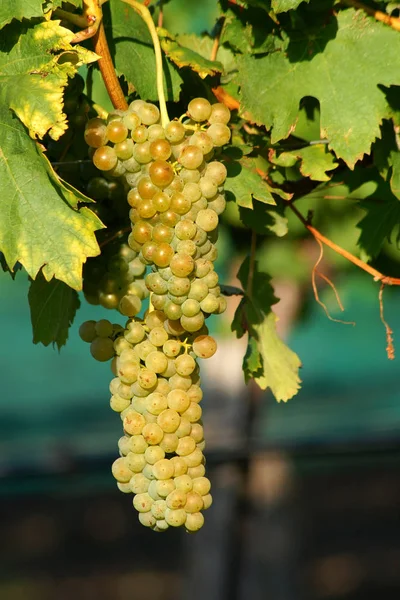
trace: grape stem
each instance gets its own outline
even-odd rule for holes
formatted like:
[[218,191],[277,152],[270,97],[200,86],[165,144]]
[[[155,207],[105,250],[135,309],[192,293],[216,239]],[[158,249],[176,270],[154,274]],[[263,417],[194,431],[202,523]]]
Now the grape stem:
[[115,71],[108,45],[103,23],[101,22],[95,35],[93,38],[94,51],[101,57],[98,62],[102,77],[109,96],[115,109],[123,110],[127,110],[128,106]]
[[157,92],[159,101],[161,117],[161,123],[164,128],[168,124],[170,120],[168,115],[164,90],[162,56],[161,47],[156,28],[151,15],[149,9],[135,0],[121,0],[131,6],[141,17],[146,24],[149,30],[153,43],[155,55],[156,67],[156,78]]

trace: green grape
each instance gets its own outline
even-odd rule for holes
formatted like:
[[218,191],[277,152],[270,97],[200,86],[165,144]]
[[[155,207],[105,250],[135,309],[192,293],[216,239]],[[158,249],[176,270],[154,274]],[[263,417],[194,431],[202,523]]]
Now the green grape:
[[144,454],[145,460],[148,464],[154,465],[157,461],[161,460],[165,457],[165,453],[163,449],[156,445],[157,446],[150,446],[146,449]]
[[153,160],[162,160],[166,161],[171,155],[171,145],[166,139],[162,139],[158,137],[151,142],[150,148],[150,152]]
[[182,417],[187,419],[192,423],[194,423],[201,419],[202,414],[202,410],[200,405],[199,404],[195,402],[191,402],[190,405],[187,410],[183,413],[182,412]]
[[96,167],[100,170],[104,171],[108,171],[112,169],[116,166],[118,159],[115,150],[109,146],[103,146],[98,148],[97,148],[93,155],[93,162]]
[[134,295],[126,295],[121,298],[119,305],[119,310],[123,315],[131,317],[139,313],[141,309],[141,301],[139,297]]
[[174,254],[173,248],[167,243],[160,243],[158,247],[154,253],[153,258],[154,264],[160,267],[165,267],[169,265],[172,258]]
[[120,413],[126,409],[130,406],[130,399],[127,399],[123,398],[116,394],[114,394],[110,399],[110,408],[116,412]]
[[147,357],[151,352],[156,351],[156,347],[147,339],[145,339],[137,345],[136,346],[135,350],[142,361],[145,361]]
[[196,444],[201,443],[204,439],[204,432],[203,427],[200,423],[196,422],[197,423],[192,423],[191,431],[190,433],[191,437],[195,440]]
[[186,277],[180,277],[173,275],[170,279],[168,283],[168,289],[169,293],[175,296],[180,296],[187,295],[191,287],[191,281]]
[[177,411],[170,408],[168,408],[159,413],[157,419],[157,423],[165,433],[174,433],[178,428],[180,424],[181,418]]
[[229,121],[231,116],[230,111],[228,107],[221,103],[217,103],[211,106],[211,113],[207,120],[211,123],[209,124],[218,123],[227,124]]
[[129,445],[129,450],[132,452],[139,454],[143,454],[148,446],[147,442],[144,439],[142,435],[134,435],[129,438],[128,437]]
[[187,494],[181,490],[176,490],[176,489],[167,496],[166,501],[168,508],[173,510],[182,509],[186,505],[187,499]]
[[152,303],[155,309],[158,310],[163,310],[167,301],[167,296],[165,295],[158,295],[154,293],[153,292],[152,299]]
[[153,183],[157,186],[162,188],[167,187],[171,183],[174,178],[174,172],[171,164],[163,160],[158,159],[153,162],[152,163],[149,170],[150,177]]
[[188,142],[192,145],[198,146],[201,150],[205,158],[213,149],[213,142],[206,132],[200,131],[194,133]]
[[185,254],[190,256],[193,257],[195,256],[197,251],[197,247],[196,246],[192,240],[182,240],[177,243],[176,250],[177,254]]
[[116,144],[124,141],[127,137],[128,133],[128,129],[122,121],[114,120],[107,124],[106,135],[110,141]]
[[175,361],[175,365],[176,371],[179,375],[184,376],[189,376],[194,371],[196,367],[196,363],[192,356],[188,354],[184,354],[177,357]]
[[156,462],[153,466],[153,472],[157,480],[164,480],[169,479],[173,476],[174,472],[174,467],[168,459],[163,459]]
[[202,279],[206,284],[209,288],[213,288],[218,285],[218,275],[214,270],[210,270],[210,272]]
[[133,475],[133,472],[129,468],[125,457],[121,457],[116,459],[112,465],[112,473],[114,477],[117,481],[121,483],[128,483]]
[[[163,128],[161,124],[153,124],[148,127],[148,138],[150,142],[156,141],[158,140],[165,139],[165,133]],[[161,157],[154,157],[157,158],[163,158]]]
[[143,164],[149,163],[152,160],[150,152],[150,142],[146,141],[141,143],[135,143],[133,151],[133,156],[138,163]]
[[122,120],[124,125],[129,129],[132,130],[136,128],[140,125],[141,122],[139,117],[136,113],[132,112],[126,112],[124,115]]
[[203,245],[206,241],[208,239],[207,237],[207,233],[202,229],[201,228],[197,228],[197,231],[195,236],[193,239],[194,243],[199,247]]
[[188,469],[187,464],[183,458],[176,456],[175,456],[170,459],[170,461],[174,468],[174,476],[175,478],[186,473],[187,473]]
[[201,178],[200,172],[197,170],[192,170],[183,168],[180,172],[180,176],[181,180],[185,183],[198,183],[200,180],[200,176]]
[[177,192],[172,195],[171,200],[170,209],[179,215],[184,215],[190,210],[191,206],[191,201],[180,192]]
[[211,179],[206,177],[202,177],[199,183],[202,195],[207,199],[211,199],[216,195],[218,191],[218,187],[216,183]]
[[192,479],[193,479],[204,476],[205,474],[205,469],[204,464],[200,464],[195,467],[188,467],[186,462],[188,476],[189,475]]
[[138,144],[141,144],[148,140],[148,132],[147,128],[143,125],[139,125],[139,126],[135,128],[132,132],[131,137],[132,135],[132,140]]
[[184,186],[182,192],[184,196],[188,198],[191,202],[195,202],[199,200],[202,194],[200,186],[198,183],[190,182],[184,184]]
[[97,336],[96,325],[97,325],[96,321],[92,320],[90,320],[83,323],[82,324],[79,329],[79,335],[84,342],[91,343]]
[[180,389],[172,389],[169,393],[167,397],[168,405],[169,408],[179,413],[183,413],[190,405],[190,400],[188,396],[185,391],[186,390]]
[[217,349],[217,345],[215,340],[211,336],[205,335],[201,335],[196,337],[193,343],[193,350],[196,355],[201,358],[208,358],[212,357],[215,353]]
[[180,154],[178,159],[182,166],[188,169],[197,169],[202,164],[203,160],[203,154],[201,150],[198,146],[190,145],[186,145],[182,150]]
[[136,99],[130,103],[128,109],[128,111],[133,111],[137,112],[140,106],[141,106],[146,103],[145,102],[145,101],[140,99]]
[[[143,326],[139,323],[133,320],[128,323],[127,327],[127,331],[128,331],[131,338],[132,339],[129,339],[130,342],[136,344],[140,342],[144,339],[145,335],[145,330]],[[126,332],[125,335],[126,337]]]
[[99,118],[95,118],[90,120],[89,120],[85,128],[84,137],[86,144],[92,148],[99,148],[107,143],[106,126],[103,120]]
[[157,520],[158,524],[160,520],[164,520],[164,518],[167,506],[166,505],[166,501],[161,499],[154,502],[151,509],[152,514],[154,515]]
[[152,201],[154,208],[159,212],[163,212],[167,211],[170,207],[171,201],[169,196],[163,192],[159,191],[161,192],[158,192],[153,196]]
[[133,174],[140,172],[141,166],[132,155],[129,159],[124,160],[124,166],[127,172]]
[[146,269],[145,267],[138,257],[134,258],[129,263],[129,272],[132,277],[142,277]]
[[167,508],[165,512],[165,519],[168,524],[173,527],[179,527],[185,524],[187,519],[187,514],[183,508],[179,509],[173,509]]
[[[158,327],[162,326],[166,319],[165,314],[161,311],[152,311],[148,313],[147,313],[145,317],[145,325],[151,330],[156,327]],[[157,348],[153,347],[154,351]]]
[[183,326],[185,330],[192,333],[200,330],[204,323],[204,316],[202,312],[201,312],[196,315],[192,317],[188,317],[184,315],[180,318],[181,325]]
[[193,483],[191,478],[186,474],[184,474],[174,479],[175,488],[178,490],[182,491],[187,494],[188,492],[192,491],[193,487]]
[[[146,441],[150,445],[158,445],[161,441],[163,437],[164,433],[160,426],[156,423],[148,423],[143,427],[142,434]],[[153,470],[154,473],[154,467]]]
[[126,399],[131,399],[133,394],[132,395],[131,387],[130,385],[122,383],[121,382],[118,388],[118,394],[121,398]]
[[160,326],[161,327],[156,327],[151,330],[148,337],[149,337],[149,341],[154,345],[158,347],[163,346],[168,340],[168,335],[164,328]]
[[168,364],[168,360],[166,356],[161,352],[157,350],[150,352],[147,356],[145,361],[146,367],[155,373],[161,373],[166,370]]
[[143,415],[135,411],[130,411],[124,418],[123,423],[124,431],[130,435],[137,435],[142,434],[143,429],[146,424],[146,421]]
[[179,305],[175,303],[170,300],[169,300],[165,303],[164,310],[164,311],[168,319],[175,321],[179,319],[182,315],[182,311],[180,305]]
[[204,230],[204,231],[209,232],[213,230],[217,227],[218,223],[218,215],[211,209],[207,208],[199,211],[199,212],[196,218],[196,224]]
[[176,450],[176,454],[179,456],[186,456],[192,453],[196,448],[196,444],[192,437],[188,436],[184,436],[179,439],[179,441],[178,446]]
[[109,338],[97,337],[91,342],[90,351],[93,357],[96,361],[104,362],[109,360],[115,356],[113,341]]
[[159,496],[163,498],[166,498],[175,488],[175,484],[173,479],[168,479],[164,480],[158,480],[156,483],[156,491]]
[[204,176],[205,177],[209,178],[215,182],[219,186],[223,184],[226,179],[227,175],[227,170],[224,164],[218,161],[214,161],[209,163],[208,162]]
[[194,299],[200,302],[208,295],[208,287],[206,283],[201,279],[195,279],[191,284],[190,290],[188,296],[189,299]]
[[[154,196],[158,189],[149,177],[141,177],[138,182],[137,186],[137,190],[142,199],[150,199]],[[157,209],[153,208],[153,211],[150,217],[154,215]],[[137,205],[140,206],[140,203]]]
[[189,317],[193,317],[197,315],[200,311],[201,309],[200,303],[196,300],[191,298],[188,298],[182,305],[182,314],[185,316]]
[[131,452],[126,456],[127,463],[129,467],[133,473],[140,473],[143,469],[146,464],[146,461],[143,454],[136,454]]
[[[151,201],[152,200],[142,200],[137,209],[137,213],[139,218],[145,219],[149,219],[155,215],[156,211]],[[137,219],[133,219],[130,217],[132,221]]]
[[220,123],[214,123],[207,129],[207,133],[211,139],[214,145],[218,147],[222,146],[226,144],[230,141],[231,136],[231,132],[228,126],[224,124]]
[[157,294],[164,294],[168,291],[168,286],[167,284],[160,275],[160,274],[156,272],[152,272],[147,275],[145,279],[146,285],[149,290]]
[[175,225],[179,222],[180,218],[181,217],[172,210],[169,209],[165,211],[160,215],[160,222],[171,227],[175,227]]
[[202,311],[208,313],[214,313],[218,311],[219,307],[219,303],[218,299],[214,295],[209,293],[201,302],[200,304],[201,308]]
[[135,241],[141,244],[151,240],[152,232],[152,226],[144,221],[139,221],[135,223],[132,229],[132,234]]
[[118,367],[117,371],[119,379],[125,384],[130,385],[136,382],[138,377],[139,371],[139,366],[136,364],[131,362],[121,363],[118,360]]
[[202,452],[199,448],[196,448],[192,453],[184,457],[185,462],[187,463],[188,467],[195,467],[199,466],[203,463],[204,459],[204,456]]
[[153,262],[153,258],[155,253],[158,249],[158,243],[153,241],[148,241],[143,244],[142,248],[141,253],[139,256],[141,261],[146,264],[150,264]]
[[172,121],[166,125],[165,130],[165,136],[168,141],[172,143],[176,143],[181,141],[185,135],[185,129],[182,123],[178,121]]
[[135,495],[133,499],[133,504],[136,510],[140,513],[146,513],[150,511],[153,503],[152,499],[147,492],[143,493],[140,493]]
[[213,199],[209,202],[208,203],[208,208],[209,208],[214,211],[217,215],[219,215],[223,213],[226,207],[226,201],[223,195],[219,194]]
[[137,380],[140,386],[146,390],[155,388],[157,384],[157,376],[155,372],[147,368],[143,368],[139,371]]
[[211,104],[204,98],[199,97],[194,99],[189,102],[188,109],[188,113],[191,119],[198,122],[207,121],[211,115],[212,109]]
[[163,242],[170,243],[174,236],[174,232],[173,228],[166,225],[162,223],[158,223],[153,227],[152,234],[152,239],[157,242]]
[[[195,512],[191,514],[187,514],[185,525],[186,530],[190,532],[195,532],[201,529],[204,524],[204,517],[201,512]],[[187,513],[187,510],[185,506],[185,510]]]
[[137,473],[130,479],[129,483],[131,491],[135,494],[139,494],[147,492],[149,487],[150,481],[141,473]]
[[163,376],[167,378],[168,378],[174,375],[176,372],[174,361],[172,359],[168,359],[168,363],[167,367],[163,372]]
[[137,108],[138,114],[142,121],[146,125],[152,125],[158,122],[160,115],[159,109],[154,105],[149,103],[145,103],[141,105]]
[[[195,262],[191,256],[184,254],[175,254],[171,260],[170,265],[171,271],[173,275],[179,278],[185,278],[193,272],[195,266]],[[170,286],[169,287],[169,291],[171,291]],[[181,295],[180,293],[176,295]]]

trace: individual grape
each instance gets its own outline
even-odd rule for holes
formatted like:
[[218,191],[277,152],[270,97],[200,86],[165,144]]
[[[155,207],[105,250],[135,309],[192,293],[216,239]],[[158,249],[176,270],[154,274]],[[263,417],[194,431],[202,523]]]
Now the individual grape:
[[150,446],[145,450],[144,457],[147,463],[153,465],[160,460],[164,459],[165,454],[164,450],[157,445],[155,446]]
[[204,457],[202,451],[198,448],[197,448],[190,454],[185,456],[184,459],[189,467],[196,467],[202,464]]
[[157,384],[157,377],[156,373],[152,370],[147,368],[143,368],[139,370],[138,378],[138,382],[141,387],[145,389],[154,389]]
[[201,193],[206,199],[211,199],[216,195],[218,191],[218,187],[217,185],[213,180],[206,177],[202,177],[199,184],[200,185]]
[[98,118],[94,118],[89,120],[86,126],[84,134],[84,138],[86,143],[92,148],[98,148],[105,145],[107,142],[106,129],[106,125],[102,119]]
[[177,357],[180,352],[182,348],[182,344],[179,340],[169,339],[163,345],[163,351],[166,356],[172,358]]
[[223,195],[219,194],[215,198],[208,202],[208,208],[209,208],[214,211],[217,215],[219,215],[223,213],[226,207],[226,201]]
[[136,315],[140,312],[141,308],[141,301],[138,296],[130,295],[126,295],[121,298],[119,305],[119,310],[123,315],[131,317]]
[[160,310],[164,309],[166,301],[167,301],[167,296],[165,295],[158,295],[154,293],[153,292],[152,299],[152,303],[155,309]]
[[147,492],[143,493],[140,493],[135,495],[133,499],[133,504],[136,510],[140,513],[145,513],[150,511],[153,503],[154,502]]
[[[185,528],[190,532],[195,532],[202,528],[204,524],[204,517],[201,512],[195,512],[191,514],[187,514],[187,515],[185,523]],[[186,509],[185,507],[185,511],[187,512]]]
[[107,146],[103,146],[97,148],[93,155],[93,162],[96,167],[100,170],[104,171],[108,171],[112,169],[116,166],[118,159],[115,151],[113,147]]
[[127,463],[129,467],[133,473],[137,473],[141,472],[146,464],[146,462],[145,458],[143,454],[138,454],[131,452],[126,456]]
[[176,192],[171,196],[171,200],[170,209],[178,215],[184,215],[190,210],[191,206],[191,201],[180,192]]
[[185,278],[192,273],[195,267],[195,263],[192,257],[188,255],[182,254],[177,254],[172,257],[170,264],[170,267],[173,274],[179,278]]
[[133,156],[138,163],[143,164],[147,164],[152,160],[150,150],[150,143],[147,141],[140,143],[135,143],[133,151]]
[[181,180],[185,183],[195,183],[199,182],[201,176],[199,171],[197,170],[192,170],[183,168],[180,172],[180,176]]
[[130,435],[137,435],[141,434],[146,424],[146,421],[143,415],[135,411],[131,411],[128,415],[125,416],[123,423],[124,431]]
[[196,367],[196,363],[192,356],[188,354],[184,354],[177,357],[175,361],[176,372],[182,376],[189,376],[194,371]]
[[[150,199],[154,196],[158,189],[149,177],[144,176],[139,179],[137,186],[137,191],[142,200],[145,199]],[[146,218],[151,218],[156,212],[156,210],[152,204],[153,210],[152,214]],[[139,201],[137,206],[138,210],[141,204],[141,201]]]
[[149,334],[149,341],[154,345],[157,347],[163,346],[168,340],[168,335],[164,328],[160,326],[152,329]]
[[190,400],[185,391],[181,389],[172,389],[169,393],[167,397],[168,407],[178,413],[183,413],[190,405]]
[[200,303],[198,301],[194,299],[188,298],[182,305],[182,314],[185,316],[189,317],[193,317],[197,315],[200,311],[201,309]]
[[[157,416],[164,412],[168,408],[168,404],[166,396],[158,392],[153,391],[147,398],[146,401],[146,408],[148,412],[152,414]],[[158,418],[156,423],[160,424],[159,423]]]
[[91,343],[90,347],[90,351],[93,357],[96,360],[100,362],[104,362],[109,360],[115,356],[114,347],[114,343],[110,338],[106,338],[96,337]]
[[[138,174],[141,168],[141,166],[132,155],[129,159],[124,160],[124,166],[126,170],[129,174]],[[127,178],[127,175],[124,176]]]
[[174,232],[173,228],[166,225],[162,223],[157,223],[153,228],[152,232],[152,236],[153,240],[160,243],[164,242],[169,243],[171,242],[174,236]]
[[164,212],[169,210],[171,201],[169,196],[163,192],[159,191],[154,195],[152,199],[152,203],[157,212]]
[[196,256],[197,248],[193,241],[189,239],[190,240],[182,240],[178,242],[176,249],[177,254],[186,254],[192,257]]
[[138,518],[141,524],[146,527],[151,527],[149,528],[155,529],[157,522],[156,518],[154,516],[151,511],[147,512],[141,512],[138,514]]
[[215,295],[209,293],[206,297],[206,298],[201,301],[200,305],[203,312],[210,313],[210,314],[218,311],[219,306],[219,302]]
[[188,467],[186,462],[185,461],[182,457],[175,456],[170,459],[170,463],[173,465],[174,469],[174,476],[175,478],[186,473],[188,471]]
[[177,527],[181,526],[185,524],[187,519],[187,514],[185,510],[181,508],[182,509],[173,509],[167,508],[165,512],[165,519],[168,524],[173,527]]
[[210,493],[206,494],[207,495],[202,496],[203,502],[203,510],[205,510],[209,508],[212,504],[212,497]]
[[149,103],[144,103],[137,108],[137,112],[142,122],[146,125],[152,125],[158,122],[160,115],[159,109],[153,104]]
[[145,325],[151,330],[156,327],[158,327],[162,326],[166,319],[165,314],[161,311],[152,311],[148,313],[147,313],[145,317]]
[[184,436],[179,439],[178,445],[176,450],[176,454],[179,456],[186,456],[190,454],[195,450],[196,446],[196,444],[192,437],[188,436]]
[[203,154],[200,148],[196,146],[192,145],[188,145],[183,148],[180,154],[178,159],[182,166],[188,169],[196,169],[202,164],[203,160]]
[[130,406],[130,399],[126,399],[121,397],[117,394],[115,394],[111,396],[110,401],[110,405],[111,409],[115,411],[120,413],[126,409]]
[[161,499],[154,502],[151,508],[151,511],[157,520],[164,519],[165,514],[167,506],[166,501]]
[[184,315],[181,316],[180,321],[185,330],[192,333],[200,330],[204,323],[204,314],[201,312],[196,315],[191,317],[188,317]]
[[170,279],[168,283],[168,292],[175,296],[184,296],[188,294],[191,288],[191,281],[186,277],[182,277],[173,275]]
[[158,159],[153,162],[152,163],[149,170],[150,177],[153,183],[157,186],[163,188],[168,186],[172,181],[174,177],[174,172],[171,164],[163,160]]
[[110,141],[115,144],[123,142],[127,138],[128,132],[128,128],[122,121],[114,120],[109,122],[106,129],[106,135]]
[[153,466],[153,472],[157,480],[162,480],[169,479],[173,476],[174,472],[174,467],[168,459],[163,459],[156,462]]
[[139,454],[144,453],[148,445],[143,436],[141,435],[134,435],[129,438],[129,443],[128,441],[130,451]]
[[141,123],[140,118],[136,113],[132,112],[125,112],[122,120],[124,124],[128,129],[132,130],[139,126]]
[[212,140],[214,146],[219,147],[224,145],[228,143],[231,137],[231,132],[228,126],[224,124],[220,123],[214,123],[207,129],[207,133]]
[[160,222],[171,227],[175,227],[175,225],[179,222],[180,218],[180,215],[179,215],[170,208],[169,209],[163,212],[160,216]]
[[185,135],[185,129],[182,123],[178,121],[172,121],[166,125],[165,130],[165,136],[168,141],[172,143],[176,143],[181,142]]
[[194,99],[189,102],[188,109],[188,113],[191,119],[198,122],[207,121],[211,115],[212,109],[211,104],[204,98],[199,97]]
[[187,500],[187,494],[181,490],[176,490],[176,489],[167,496],[166,501],[168,509],[176,510],[185,507]]
[[195,402],[191,402],[187,410],[183,413],[182,412],[182,417],[187,419],[192,423],[194,423],[201,419],[202,414],[202,410],[200,405],[199,404]]
[[196,224],[200,227],[207,232],[213,231],[217,227],[218,223],[218,215],[211,209],[207,208],[199,211],[196,218]]
[[165,134],[164,129],[161,124],[153,124],[148,127],[148,138],[150,142],[156,141],[161,139],[165,139]]
[[146,358],[145,363],[147,368],[155,373],[161,373],[166,370],[168,364],[168,360],[166,356],[161,352],[156,350],[149,353]]
[[203,427],[200,423],[196,422],[197,423],[192,423],[191,431],[190,433],[191,437],[195,440],[196,444],[201,443],[204,439],[204,432]]
[[163,532],[166,531],[169,527],[168,523],[163,519],[160,519],[156,521],[156,525],[154,526],[153,531],[159,532]]
[[158,495],[162,498],[166,498],[175,488],[175,484],[173,479],[168,479],[164,480],[157,480],[156,485],[156,490]]
[[211,112],[208,118],[209,123],[212,124],[217,123],[221,123],[226,125],[229,121],[231,116],[230,111],[228,107],[221,103],[217,103],[211,106]]
[[173,248],[167,243],[160,243],[153,256],[153,260],[156,265],[160,267],[164,267],[169,265],[172,258],[174,254]]
[[122,398],[127,399],[131,399],[133,394],[132,395],[131,386],[123,383],[120,383],[119,387],[118,388],[118,395]]
[[211,486],[211,484],[208,478],[204,477],[200,477],[193,480],[193,491],[198,493],[199,495],[204,496],[208,494],[210,490]]
[[130,321],[127,326],[127,330],[129,333],[130,338],[129,341],[134,344],[136,344],[140,342],[144,339],[145,335],[145,331],[142,325],[139,323],[135,321]]
[[[188,467],[186,462],[188,476],[189,475],[192,479],[194,479],[199,477],[203,477],[205,474],[205,469],[204,464],[200,464],[195,467]],[[187,459],[182,459],[185,460]]]
[[147,423],[142,430],[142,434],[144,438],[149,445],[158,445],[161,441],[163,437],[164,433],[160,426],[156,423]]
[[116,459],[112,465],[112,473],[114,477],[117,481],[121,483],[128,483],[133,475],[133,472],[129,468],[125,457],[120,458]]
[[139,221],[132,227],[132,234],[134,238],[138,243],[143,244],[146,242],[151,240],[152,230],[152,226],[144,221]]
[[138,144],[141,144],[148,140],[148,132],[147,128],[143,125],[139,125],[139,126],[135,128],[132,132],[132,140]]
[[97,336],[96,325],[96,321],[92,320],[90,320],[83,323],[82,323],[79,329],[79,335],[84,342],[91,343]]
[[205,335],[201,335],[196,337],[193,343],[193,350],[196,355],[201,358],[208,358],[212,357],[215,353],[217,349],[217,345],[215,340],[211,336]]
[[169,454],[175,452],[178,445],[179,440],[178,436],[174,433],[165,433],[163,439],[160,443],[160,447],[162,447],[165,452]]
[[186,391],[191,387],[192,383],[192,379],[189,377],[183,377],[177,374],[170,378],[170,379],[169,383],[173,390],[174,389]]

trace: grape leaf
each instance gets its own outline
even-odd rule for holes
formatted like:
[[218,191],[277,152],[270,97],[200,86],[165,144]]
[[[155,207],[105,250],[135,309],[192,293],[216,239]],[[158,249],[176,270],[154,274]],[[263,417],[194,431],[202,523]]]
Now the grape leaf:
[[400,200],[400,152],[398,148],[396,135],[392,121],[385,120],[382,125],[382,138],[376,141],[373,147],[373,156],[374,162],[385,181],[388,180],[393,194]]
[[[371,144],[380,134],[379,126],[388,109],[384,91],[379,88],[379,83],[388,86],[400,83],[400,72],[396,65],[400,50],[400,37],[397,32],[359,11],[348,8],[331,17],[325,26],[314,30],[291,32],[289,37],[282,31],[283,41],[281,50],[261,57],[245,55],[238,59],[241,90],[241,111],[250,119],[272,129],[271,139],[273,143],[289,136],[295,129],[300,100],[306,96],[313,96],[319,100],[321,109],[321,136],[329,139],[329,147],[352,168],[358,159],[370,151]],[[260,81],[265,82],[265,86],[260,87]]]
[[[191,50],[202,56],[204,58],[209,60],[215,40],[208,35],[199,36],[194,34],[180,34],[175,37],[176,41],[182,46]],[[218,64],[222,67],[221,74],[221,81],[227,81],[234,75],[236,75],[237,67],[234,53],[229,48],[219,45],[217,54],[218,58]]]
[[10,268],[18,261],[24,266],[30,276],[34,279],[42,266],[45,278],[49,280],[54,276],[78,291],[82,286],[82,265],[88,257],[97,255],[100,251],[94,233],[104,226],[95,214],[87,208],[76,209],[70,195],[72,188],[66,189],[55,180],[54,172],[49,169],[49,162],[45,160],[38,144],[28,136],[22,124],[4,105],[0,110],[0,176],[2,200],[0,204],[0,247]]
[[188,47],[183,46],[181,43],[181,39],[179,40],[163,29],[159,29],[159,35],[162,48],[170,60],[180,68],[184,67],[188,67],[199,74],[199,76],[203,79],[209,75],[212,76],[223,72],[223,65],[217,61],[212,61]]
[[278,237],[282,237],[287,234],[288,230],[287,219],[283,214],[283,207],[277,207],[269,210],[264,204],[258,201],[254,201],[253,208],[251,209],[240,207],[239,210],[241,220],[246,227],[260,234],[265,235],[268,229]]
[[309,2],[309,0],[272,0],[271,5],[272,10],[276,13],[280,13],[289,11],[290,10],[295,9],[304,1]]
[[[360,247],[369,258],[375,257],[379,252],[386,238],[390,240],[394,227],[400,224],[400,203],[394,196],[393,199],[384,201],[362,201],[359,206],[367,211],[366,215],[357,225],[361,230],[361,232],[358,243]],[[400,229],[396,235],[395,240],[398,246],[400,242]]]
[[292,157],[296,161],[299,159],[301,161],[300,168],[302,175],[316,181],[328,181],[331,177],[326,173],[335,169],[340,165],[335,160],[333,155],[327,148],[327,144],[314,144],[301,149],[288,152],[282,152],[276,160],[272,160],[273,163],[282,166],[292,166],[286,161]]
[[31,136],[42,137],[48,132],[51,137],[58,139],[67,128],[66,117],[63,113],[63,89],[67,84],[68,76],[73,76],[81,65],[96,60],[97,56],[84,48],[70,44],[74,34],[69,30],[60,26],[58,21],[47,21],[36,24],[14,22],[5,28],[0,39],[0,102],[12,109],[27,127]]
[[[155,71],[155,58],[152,41],[147,27],[143,20],[130,6],[120,1],[103,4],[104,25],[110,49],[118,75],[124,75],[130,85],[134,87],[142,99],[153,101],[158,101]],[[175,102],[179,100],[181,85],[183,81],[176,67],[164,59],[164,88],[166,92],[166,99]]]
[[43,0],[29,0],[29,3],[25,0],[1,0],[0,5],[0,29],[10,22],[14,19],[19,20],[43,16],[43,12],[42,8]]
[[[248,347],[244,358],[243,365],[246,381],[253,378],[262,390],[270,388],[277,401],[287,401],[295,395],[300,387],[300,379],[298,373],[301,363],[297,355],[285,345],[276,332],[276,325],[277,317],[270,307],[278,301],[274,295],[269,276],[258,269],[257,261],[254,262],[253,280],[251,298],[248,294],[242,299],[235,314],[232,326],[238,337],[242,337],[247,330],[248,334]],[[246,258],[239,270],[238,278],[246,292],[250,266],[249,258]]]
[[231,193],[238,205],[247,208],[253,208],[253,197],[262,202],[268,204],[275,205],[276,203],[271,193],[272,188],[263,180],[257,172],[254,159],[242,155],[242,153],[238,147],[225,149],[224,152],[225,161],[223,161],[227,169],[227,178],[225,182],[225,192],[227,192],[228,198]]
[[58,349],[65,345],[68,338],[68,330],[74,319],[76,312],[80,305],[80,301],[77,292],[61,281],[53,278],[48,283],[40,271],[35,280],[31,282],[28,297],[30,308],[34,344],[41,343],[46,346],[52,343],[57,345]]

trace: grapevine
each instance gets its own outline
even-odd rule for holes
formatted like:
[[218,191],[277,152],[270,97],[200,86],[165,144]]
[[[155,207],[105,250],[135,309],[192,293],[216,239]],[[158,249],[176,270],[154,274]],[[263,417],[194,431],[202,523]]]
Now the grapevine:
[[[168,3],[110,0],[105,8],[96,0],[84,0],[80,10],[77,3],[50,2],[21,8],[21,2],[9,3],[0,12],[0,133],[0,190],[0,264],[7,277],[25,269],[30,279],[29,297],[35,342],[64,345],[80,301],[106,309],[109,317],[83,322],[78,333],[95,360],[111,364],[110,407],[121,416],[122,434],[111,470],[120,491],[133,495],[133,506],[142,525],[160,532],[180,525],[190,532],[198,531],[212,502],[211,485],[206,473],[200,363],[217,353],[211,315],[234,315],[230,325],[237,337],[248,336],[243,365],[245,379],[271,391],[277,400],[286,402],[299,392],[301,360],[278,335],[273,283],[292,278],[297,290],[308,288],[330,319],[344,323],[323,300],[318,286],[328,284],[341,312],[345,307],[335,286],[337,273],[358,267],[376,288],[377,310],[389,360],[395,359],[395,335],[384,311],[385,288],[400,285],[399,254],[400,193],[399,108],[399,18],[391,2],[382,11],[352,0],[330,7],[297,0],[270,3],[220,0],[218,20],[209,23],[208,34],[175,34],[172,20],[174,0]],[[227,281],[220,280],[218,261],[220,227],[230,242]],[[354,82],[345,81],[341,73],[353,73]],[[231,296],[236,296],[237,304],[226,311]],[[50,322],[43,326],[43,306]],[[298,272],[306,261],[306,278]],[[328,247],[336,258],[324,255]],[[310,250],[306,235],[316,247]]]

